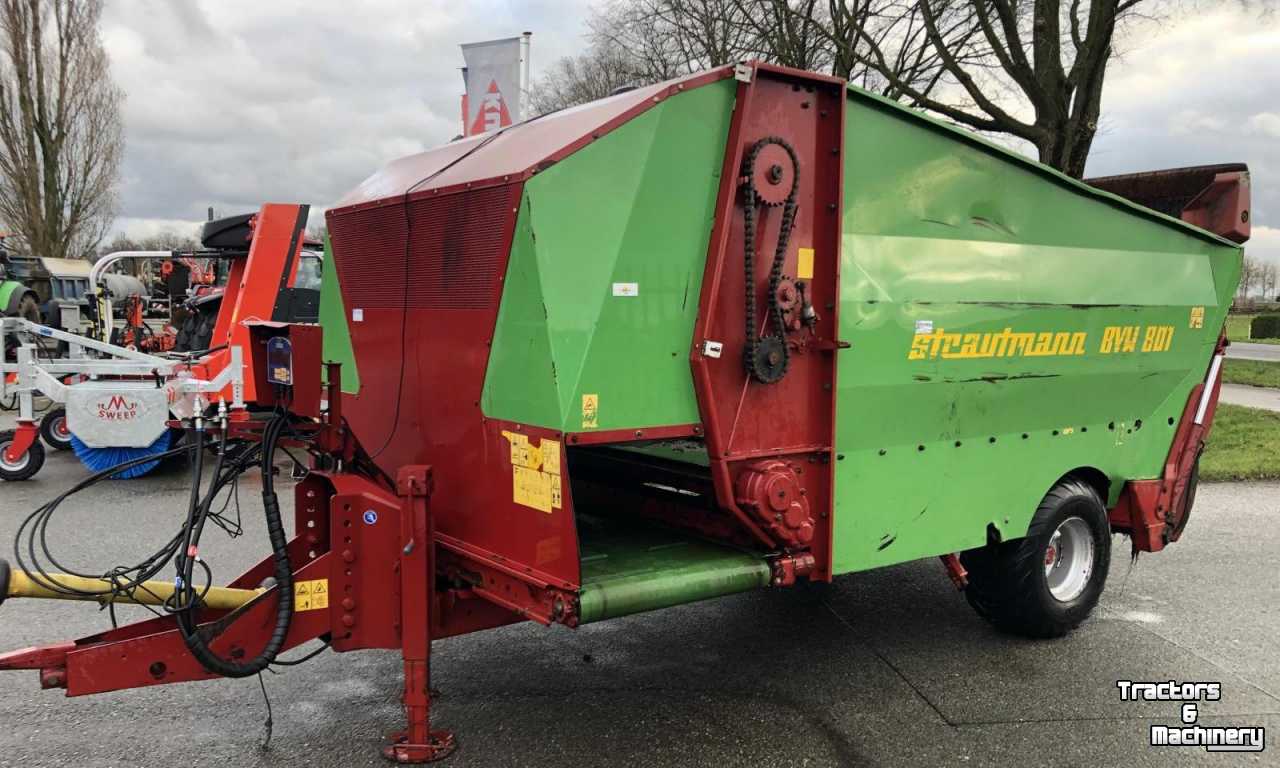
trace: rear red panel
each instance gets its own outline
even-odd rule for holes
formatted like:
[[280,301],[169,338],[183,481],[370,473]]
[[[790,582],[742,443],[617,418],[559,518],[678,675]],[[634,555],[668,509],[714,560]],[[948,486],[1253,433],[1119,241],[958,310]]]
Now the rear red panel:
[[[513,503],[511,447],[502,432],[516,427],[484,419],[479,404],[522,185],[506,184],[441,195],[416,195],[414,199],[328,212],[328,223],[361,382],[361,392],[344,398],[344,411],[362,445],[390,476],[406,464],[431,464],[437,486],[431,501],[438,531],[496,556],[528,566],[528,576],[559,586],[576,586],[580,575],[569,495],[555,514],[530,514],[530,508]],[[532,438],[560,438],[557,433],[526,430]]]

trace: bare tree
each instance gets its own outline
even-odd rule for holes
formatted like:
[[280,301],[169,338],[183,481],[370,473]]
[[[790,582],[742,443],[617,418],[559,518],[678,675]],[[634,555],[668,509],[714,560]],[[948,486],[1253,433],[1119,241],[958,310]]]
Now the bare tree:
[[831,65],[833,52],[829,36],[823,29],[829,24],[825,0],[734,0],[734,4],[749,34],[749,41],[745,42],[755,55],[774,63],[799,69],[816,70],[826,69]]
[[[633,70],[642,84],[753,56],[804,69],[828,68],[839,77],[972,129],[1015,136],[1034,145],[1041,161],[1072,176],[1081,177],[1099,124],[1103,86],[1118,30],[1141,12],[1169,12],[1175,3],[1198,0],[611,0],[592,16],[589,38],[596,44],[588,60],[575,60],[556,73],[557,78],[586,85],[593,66],[614,65]],[[1271,8],[1275,0],[1234,0],[1243,7]],[[592,90],[579,88],[556,103],[585,99]]]
[[610,0],[610,2],[594,10],[589,18],[587,38],[592,45],[585,56],[621,56],[636,70],[644,83],[656,82],[672,78],[690,71],[681,56],[670,30],[657,14],[649,12],[648,5],[642,6],[629,0]]
[[1261,265],[1260,272],[1260,281],[1261,293],[1264,301],[1270,302],[1276,300],[1276,292],[1278,275],[1279,269],[1276,263],[1269,262]]
[[116,181],[124,144],[119,109],[123,94],[112,81],[98,30],[102,0],[0,0],[0,217],[19,234],[34,255],[68,258],[90,256],[114,216]]
[[[960,124],[983,131],[1010,134],[1034,144],[1042,162],[1080,178],[1098,126],[1103,84],[1117,29],[1144,0],[916,0],[891,3],[868,15],[859,0],[832,3],[862,13],[869,21],[847,25],[844,56],[864,63],[886,81],[896,96]],[[926,91],[902,76],[904,62],[935,63],[949,99]],[[1030,120],[1016,117],[1017,106],[1030,106]],[[886,23],[899,29],[896,33],[882,34]]]
[[[899,0],[828,0],[826,16],[831,21],[826,28],[832,48],[832,73],[866,89],[919,106],[941,82],[946,71],[937,47],[931,45],[922,7],[919,2]],[[952,14],[937,25],[939,38],[952,50],[968,45],[974,34],[973,26]],[[979,62],[983,52],[969,50],[960,59],[965,62]]]
[[751,29],[737,0],[614,0],[598,10],[589,21],[590,39],[597,43],[610,43],[645,67],[646,79],[652,82],[748,58],[756,49]]
[[328,235],[327,223],[322,217],[318,222],[307,227],[305,235],[307,239],[315,242],[322,243],[326,242]]
[[1242,260],[1241,274],[1237,292],[1237,296],[1240,301],[1247,301],[1251,295],[1253,286],[1257,281],[1261,273],[1260,264],[1252,257],[1245,255]]
[[593,46],[580,56],[563,58],[555,62],[531,89],[530,100],[535,114],[543,114],[608,96],[619,88],[652,82],[645,66],[613,43],[604,41]]
[[132,237],[122,232],[116,234],[107,242],[98,248],[98,256],[118,251],[166,251],[171,250],[194,251],[200,248],[198,237],[200,230],[200,226],[194,226],[190,232],[185,234],[171,227],[166,227],[150,235],[139,238]]

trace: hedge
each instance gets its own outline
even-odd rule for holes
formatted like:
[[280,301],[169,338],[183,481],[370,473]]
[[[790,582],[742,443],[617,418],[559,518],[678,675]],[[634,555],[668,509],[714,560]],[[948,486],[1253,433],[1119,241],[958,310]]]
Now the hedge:
[[1253,318],[1250,328],[1250,337],[1256,339],[1267,339],[1280,338],[1280,315],[1274,314],[1268,315],[1259,315]]

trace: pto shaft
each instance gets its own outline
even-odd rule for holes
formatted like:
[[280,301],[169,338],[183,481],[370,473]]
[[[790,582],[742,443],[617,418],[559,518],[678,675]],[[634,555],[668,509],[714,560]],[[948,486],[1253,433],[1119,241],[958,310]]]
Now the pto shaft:
[[[127,594],[110,595],[112,583],[106,579],[86,578],[60,574],[49,574],[38,583],[25,571],[13,569],[5,560],[0,559],[0,605],[8,598],[34,598],[87,601],[102,601],[110,599],[114,602],[160,606],[171,600],[176,588],[172,582],[152,581],[143,582]],[[216,610],[234,610],[249,602],[264,592],[264,589],[242,589],[222,587],[211,587],[200,598],[205,607]],[[67,593],[46,587],[42,582],[51,582],[67,589],[90,594]]]

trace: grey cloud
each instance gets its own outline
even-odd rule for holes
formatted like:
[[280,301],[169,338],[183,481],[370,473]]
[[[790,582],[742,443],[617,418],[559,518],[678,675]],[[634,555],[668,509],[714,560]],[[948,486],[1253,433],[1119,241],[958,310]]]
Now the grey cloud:
[[1255,237],[1246,248],[1251,254],[1280,263],[1280,242],[1272,234],[1280,225],[1280,71],[1280,19],[1226,4],[1213,12],[1139,27],[1122,45],[1125,54],[1110,69],[1104,99],[1102,129],[1091,154],[1088,174],[1102,175],[1177,166],[1243,161],[1250,164]]
[[577,49],[586,2],[457,2],[398,0],[356,3],[334,2],[220,0],[200,3],[136,0],[107,4],[103,33],[117,81],[127,93],[125,116],[127,145],[121,190],[121,225],[146,220],[203,219],[206,205],[227,212],[250,209],[267,200],[302,200],[323,208],[389,160],[448,141],[458,132],[460,43],[534,30],[533,62],[548,62]]

